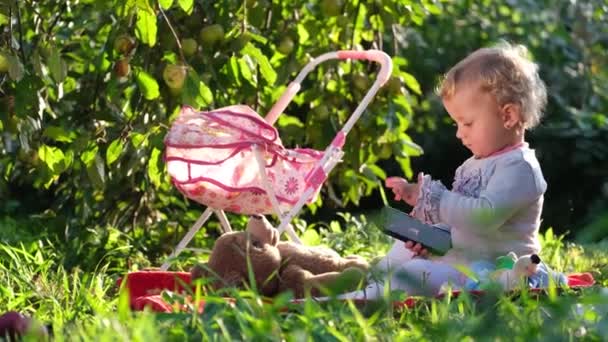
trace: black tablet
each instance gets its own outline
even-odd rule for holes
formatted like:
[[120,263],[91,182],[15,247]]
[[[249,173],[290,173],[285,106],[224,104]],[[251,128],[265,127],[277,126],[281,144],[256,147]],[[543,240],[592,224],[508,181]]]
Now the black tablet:
[[434,254],[443,255],[451,248],[451,235],[449,230],[437,226],[425,224],[420,221],[401,211],[390,207],[386,207],[381,210],[378,222],[377,222],[385,233],[397,239],[404,241],[411,241],[418,242]]

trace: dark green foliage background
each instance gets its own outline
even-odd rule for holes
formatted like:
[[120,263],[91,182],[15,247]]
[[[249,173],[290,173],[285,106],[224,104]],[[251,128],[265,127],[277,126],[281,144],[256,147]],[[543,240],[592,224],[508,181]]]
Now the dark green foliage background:
[[[571,3],[557,0],[533,1],[429,1],[383,0],[346,2],[331,0],[305,2],[152,0],[21,1],[11,0],[0,3],[0,49],[12,64],[8,72],[0,74],[0,208],[2,239],[28,243],[29,235],[42,236],[66,252],[64,263],[68,266],[93,267],[112,250],[117,268],[164,256],[201,212],[201,206],[186,200],[170,185],[162,164],[163,139],[181,103],[205,110],[243,102],[264,114],[309,58],[332,50],[380,48],[392,56],[395,66],[390,86],[381,92],[348,137],[344,159],[323,188],[321,200],[308,208],[307,219],[328,222],[337,211],[354,211],[378,208],[383,204],[378,189],[386,175],[427,172],[449,184],[455,167],[468,156],[454,136],[454,130],[433,91],[439,75],[472,50],[504,39],[527,45],[549,87],[550,101],[544,123],[528,136],[537,150],[549,185],[542,228],[553,226],[556,232],[577,232],[589,223],[595,239],[605,236],[602,215],[606,215],[608,154],[607,126],[608,3],[604,0]],[[277,123],[283,141],[289,148],[297,145],[323,149],[355,108],[374,78],[377,67],[368,63],[349,62],[325,64],[308,77],[299,96]],[[174,95],[163,81],[163,70],[167,64],[183,64],[189,71],[182,91]],[[202,42],[201,29],[218,23],[226,33],[220,42]],[[125,55],[114,48],[115,39],[125,34],[136,39],[135,49]],[[181,39],[195,38],[200,44],[193,56],[183,54],[172,31]],[[217,233],[211,225],[206,234],[199,234],[198,245],[208,246]],[[127,60],[131,72],[125,77],[117,77],[116,64]],[[285,49],[285,39],[293,42],[293,49]],[[237,225],[244,219],[230,216]]]

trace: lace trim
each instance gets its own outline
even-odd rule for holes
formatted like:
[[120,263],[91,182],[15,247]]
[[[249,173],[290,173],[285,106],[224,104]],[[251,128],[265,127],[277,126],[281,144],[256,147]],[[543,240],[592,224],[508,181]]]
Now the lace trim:
[[412,210],[411,215],[428,224],[433,224],[440,223],[439,213],[440,205],[440,201],[444,191],[448,190],[440,181],[432,180],[430,175],[425,175],[422,180],[419,192],[418,200],[416,205]]

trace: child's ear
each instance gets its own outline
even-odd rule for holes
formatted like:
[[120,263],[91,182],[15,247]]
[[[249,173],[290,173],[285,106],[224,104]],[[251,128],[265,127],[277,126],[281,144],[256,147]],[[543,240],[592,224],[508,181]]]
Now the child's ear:
[[503,105],[501,109],[501,116],[503,124],[506,129],[511,129],[517,126],[522,122],[521,111],[521,106],[513,103],[508,103]]

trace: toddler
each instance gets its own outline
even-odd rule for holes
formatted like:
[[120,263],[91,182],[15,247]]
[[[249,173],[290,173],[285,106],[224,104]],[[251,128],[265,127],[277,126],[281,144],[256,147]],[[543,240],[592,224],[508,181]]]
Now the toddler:
[[[396,200],[403,200],[413,207],[412,215],[425,223],[446,225],[451,231],[453,248],[444,256],[427,258],[428,252],[418,244],[395,242],[388,254],[377,266],[391,271],[391,290],[400,289],[411,295],[436,295],[444,283],[449,282],[460,288],[468,279],[454,266],[469,265],[473,261],[486,260],[493,262],[496,257],[512,251],[518,255],[538,253],[540,248],[538,236],[544,193],[547,187],[534,152],[524,140],[524,131],[538,124],[547,99],[545,86],[538,74],[537,65],[526,57],[526,47],[504,43],[498,46],[476,50],[449,70],[438,87],[438,93],[445,108],[457,126],[456,137],[474,154],[456,170],[451,190],[428,175],[419,174],[415,184],[398,177],[387,177],[386,186],[392,190]],[[343,298],[382,297],[383,284],[372,283],[366,290],[347,294]]]

